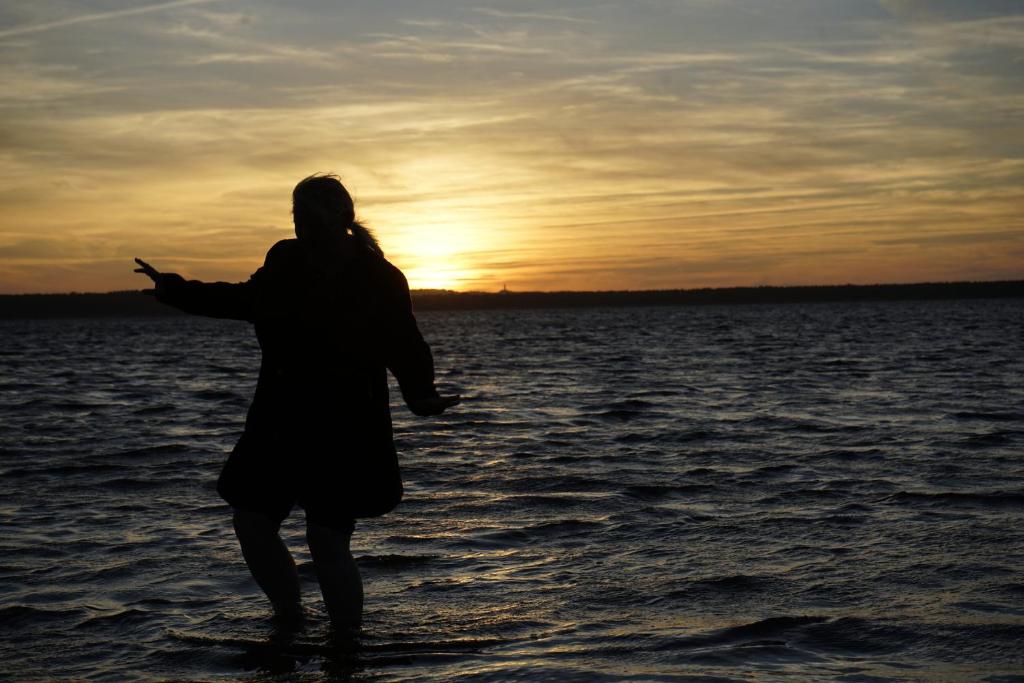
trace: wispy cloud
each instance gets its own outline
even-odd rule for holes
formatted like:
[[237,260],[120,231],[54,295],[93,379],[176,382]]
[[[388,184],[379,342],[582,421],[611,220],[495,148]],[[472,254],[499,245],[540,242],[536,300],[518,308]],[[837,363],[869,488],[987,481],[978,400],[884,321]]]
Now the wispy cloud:
[[476,7],[473,11],[488,16],[503,19],[534,20],[546,22],[566,22],[576,24],[592,24],[597,23],[595,19],[586,18],[564,14],[546,13],[538,12],[515,12],[499,10],[494,8],[488,8]]
[[148,5],[80,15],[38,23],[4,29],[0,29],[0,38],[5,38],[41,32],[81,24],[107,21],[108,20],[160,11],[182,7],[216,2],[222,0],[170,0],[172,1]]

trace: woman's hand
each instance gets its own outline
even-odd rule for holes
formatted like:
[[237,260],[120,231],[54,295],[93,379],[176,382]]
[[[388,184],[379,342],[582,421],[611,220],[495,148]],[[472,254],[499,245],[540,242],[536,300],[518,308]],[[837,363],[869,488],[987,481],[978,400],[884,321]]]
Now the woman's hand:
[[412,412],[419,416],[433,416],[442,414],[448,408],[460,403],[462,396],[444,396],[436,395],[422,398],[409,402],[409,407]]
[[166,292],[171,283],[182,280],[181,276],[173,273],[162,273],[158,271],[149,264],[141,259],[135,257],[135,261],[140,267],[135,269],[134,272],[143,274],[150,278],[155,284],[154,292],[158,297]]
[[133,261],[141,267],[135,269],[133,272],[144,274],[152,279],[155,284],[159,283],[161,273],[154,268],[149,264],[141,259],[136,257]]

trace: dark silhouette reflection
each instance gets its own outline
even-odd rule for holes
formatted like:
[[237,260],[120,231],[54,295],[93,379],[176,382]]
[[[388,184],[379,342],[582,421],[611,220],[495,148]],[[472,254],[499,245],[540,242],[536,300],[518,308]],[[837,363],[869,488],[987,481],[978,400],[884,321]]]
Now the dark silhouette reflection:
[[265,641],[238,641],[241,651],[234,659],[239,668],[246,670],[253,670],[278,676],[293,673],[299,666],[304,665],[314,656],[322,653],[313,651],[296,644],[296,639],[302,628],[302,621],[293,619],[286,622],[276,619],[272,623],[270,631]]
[[270,623],[270,629],[264,638],[218,638],[212,641],[207,638],[184,635],[176,636],[186,642],[208,647],[211,643],[234,651],[228,657],[233,664],[243,670],[252,671],[277,677],[296,673],[298,669],[309,666],[311,661],[319,661],[321,670],[329,675],[331,681],[350,680],[351,676],[365,665],[359,640],[351,634],[330,633],[325,642],[312,642],[300,639],[303,623],[294,621],[287,623],[275,618]]
[[417,326],[405,276],[386,260],[374,236],[355,219],[352,198],[335,175],[315,175],[301,181],[292,192],[296,239],[281,240],[270,249],[263,265],[244,283],[187,281],[178,274],[162,273],[138,258],[138,270],[154,280],[157,300],[192,314],[251,321],[263,352],[259,378],[242,435],[226,463],[218,481],[218,492],[234,508],[233,523],[246,563],[283,623],[302,619],[298,576],[294,562],[277,531],[296,503],[305,509],[308,541],[321,591],[335,630],[356,631],[361,621],[363,596],[361,578],[348,546],[355,519],[382,515],[396,507],[403,493],[393,438],[386,375],[388,368],[397,379],[407,406],[418,416],[437,415],[460,400],[455,396],[440,396],[435,388],[432,355]]

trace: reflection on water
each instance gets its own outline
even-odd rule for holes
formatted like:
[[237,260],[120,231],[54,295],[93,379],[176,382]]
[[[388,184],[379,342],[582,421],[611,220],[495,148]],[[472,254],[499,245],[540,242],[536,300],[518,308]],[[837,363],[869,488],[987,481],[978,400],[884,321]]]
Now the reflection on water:
[[421,324],[435,348],[442,384],[466,398],[449,416],[423,422],[396,405],[396,425],[407,486],[406,500],[393,515],[360,523],[352,543],[368,588],[365,632],[358,644],[331,641],[296,512],[284,531],[297,556],[310,616],[304,628],[293,633],[275,627],[237,552],[225,507],[212,489],[220,463],[238,434],[255,378],[259,349],[245,324],[195,319],[0,322],[0,471],[0,656],[10,679],[104,675],[117,679],[177,680],[331,678],[398,680],[444,678],[588,680],[690,676],[967,680],[1024,672],[1024,477],[1023,302],[979,301],[791,306],[423,313]]

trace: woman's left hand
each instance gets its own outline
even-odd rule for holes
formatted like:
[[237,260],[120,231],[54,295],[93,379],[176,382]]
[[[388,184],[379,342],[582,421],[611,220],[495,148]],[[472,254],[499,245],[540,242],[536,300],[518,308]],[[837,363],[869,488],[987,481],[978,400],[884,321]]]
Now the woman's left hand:
[[433,416],[442,414],[448,408],[460,403],[461,397],[457,395],[453,396],[436,396],[423,397],[409,403],[410,410],[415,414],[419,416]]

